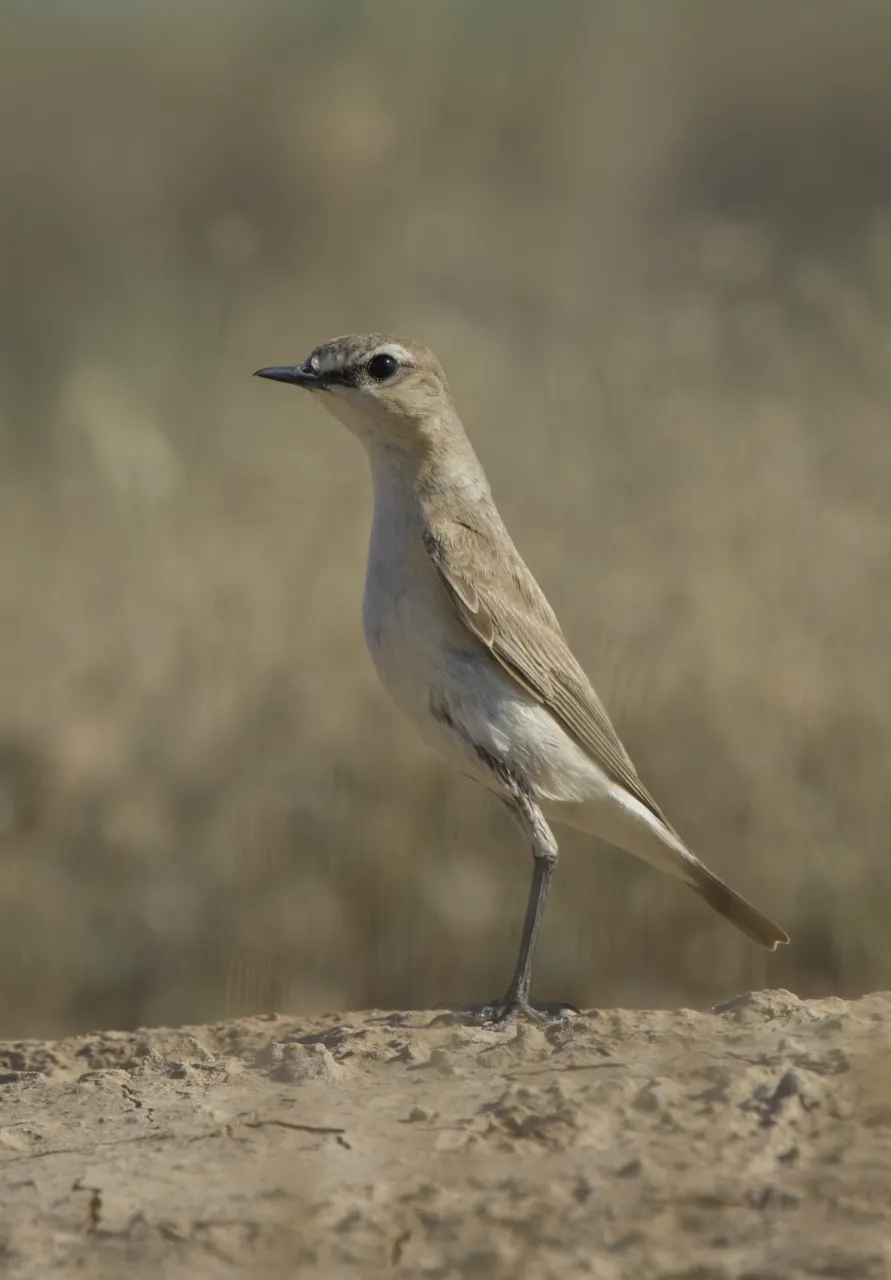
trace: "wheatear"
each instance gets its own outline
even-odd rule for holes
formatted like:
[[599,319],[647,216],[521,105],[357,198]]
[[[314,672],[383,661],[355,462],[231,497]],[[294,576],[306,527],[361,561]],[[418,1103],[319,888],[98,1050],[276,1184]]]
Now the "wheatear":
[[375,334],[343,336],[320,346],[299,366],[261,368],[257,375],[306,388],[361,441],[369,457],[374,489],[374,508],[363,605],[364,636],[381,681],[429,745],[492,792],[511,810],[533,855],[533,875],[516,967],[505,997],[476,1011],[488,1023],[501,1025],[520,1012],[540,1018],[529,1002],[532,955],[559,851],[546,817],[608,840],[683,882],[749,937],[769,950],[789,940],[785,932],[731,889],[688,850],[643,785],[606,712],[567,643],[552,608],[514,546],[496,508],[487,479],[459,419],[443,370],[433,353],[418,344]]

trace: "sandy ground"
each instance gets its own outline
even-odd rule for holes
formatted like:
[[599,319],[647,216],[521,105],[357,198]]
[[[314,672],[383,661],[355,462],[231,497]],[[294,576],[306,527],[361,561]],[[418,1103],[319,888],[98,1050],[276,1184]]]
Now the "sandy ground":
[[350,1014],[301,1019],[272,1015],[186,1029],[94,1034],[61,1041],[0,1044],[3,1276],[36,1278],[51,1275],[202,1277],[230,1276],[631,1277],[785,1279],[801,1276],[868,1278],[891,1275],[891,994],[807,1002],[775,990],[745,995],[713,1011],[595,1011],[546,1029],[522,1023],[499,1033],[468,1028],[435,1014]]

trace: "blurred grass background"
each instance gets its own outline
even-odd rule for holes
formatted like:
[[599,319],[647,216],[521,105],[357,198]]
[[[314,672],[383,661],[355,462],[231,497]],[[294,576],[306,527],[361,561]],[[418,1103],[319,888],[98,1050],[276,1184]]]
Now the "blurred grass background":
[[536,994],[589,1004],[710,1001],[754,984],[842,994],[891,985],[887,922],[891,893],[891,167],[891,8],[864,0],[767,5],[489,0],[190,0],[189,4],[34,1],[0,8],[0,284],[0,1027],[4,1036],[211,1018],[266,1009],[428,1005],[500,993],[512,965],[529,876],[528,859],[501,808],[426,752],[378,687],[361,638],[360,599],[371,499],[364,458],[350,437],[300,395],[250,379],[256,366],[300,360],[316,343],[346,330],[389,330],[425,340],[440,354],[507,521],[652,789],[694,849],[792,933],[793,946],[766,960],[679,886],[568,831],[537,958]]

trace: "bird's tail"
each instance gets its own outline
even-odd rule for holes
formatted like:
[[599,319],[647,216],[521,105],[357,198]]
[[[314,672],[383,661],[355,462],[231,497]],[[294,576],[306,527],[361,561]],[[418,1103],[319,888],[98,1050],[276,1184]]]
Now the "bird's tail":
[[607,803],[601,798],[594,802],[564,803],[546,809],[556,820],[605,839],[686,884],[711,907],[755,942],[769,950],[790,941],[785,931],[733,890],[688,850],[672,828],[617,784]]
[[775,950],[778,944],[786,944],[790,940],[784,930],[757,909],[697,860],[691,865],[692,876],[687,882],[705,902],[755,942],[769,950]]

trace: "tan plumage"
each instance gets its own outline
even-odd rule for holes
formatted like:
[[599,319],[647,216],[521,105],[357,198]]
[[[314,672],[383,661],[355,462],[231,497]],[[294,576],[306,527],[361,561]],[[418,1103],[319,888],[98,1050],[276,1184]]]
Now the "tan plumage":
[[447,585],[463,622],[491,651],[506,671],[563,722],[578,742],[601,763],[613,779],[623,785],[659,818],[664,816],[643,785],[604,708],[570,650],[551,606],[513,545],[494,541],[479,518],[463,510],[459,519],[444,512],[426,513],[425,546]]
[[[450,512],[441,508],[425,512],[424,544],[447,586],[461,620],[492,653],[507,673],[553,714],[611,778],[630,793],[676,836],[664,814],[643,784],[606,711],[565,640],[554,611],[511,542],[491,535],[477,511]],[[664,851],[671,865],[661,867],[688,883],[708,904],[769,951],[788,941],[787,934],[690,854],[684,859],[669,847]]]
[[261,375],[306,386],[363,442],[371,461],[375,501],[364,610],[366,638],[382,681],[428,742],[500,796],[515,814],[535,857],[535,872],[518,967],[506,999],[487,1009],[498,1022],[520,1009],[530,1014],[528,990],[532,950],[558,848],[544,814],[599,835],[683,881],[751,938],[771,950],[788,940],[786,933],[713,874],[687,849],[641,781],[604,708],[566,642],[554,612],[514,546],[496,508],[487,481],[458,418],[439,362],[423,346],[378,335],[354,335],[322,345],[300,366],[262,370]]

